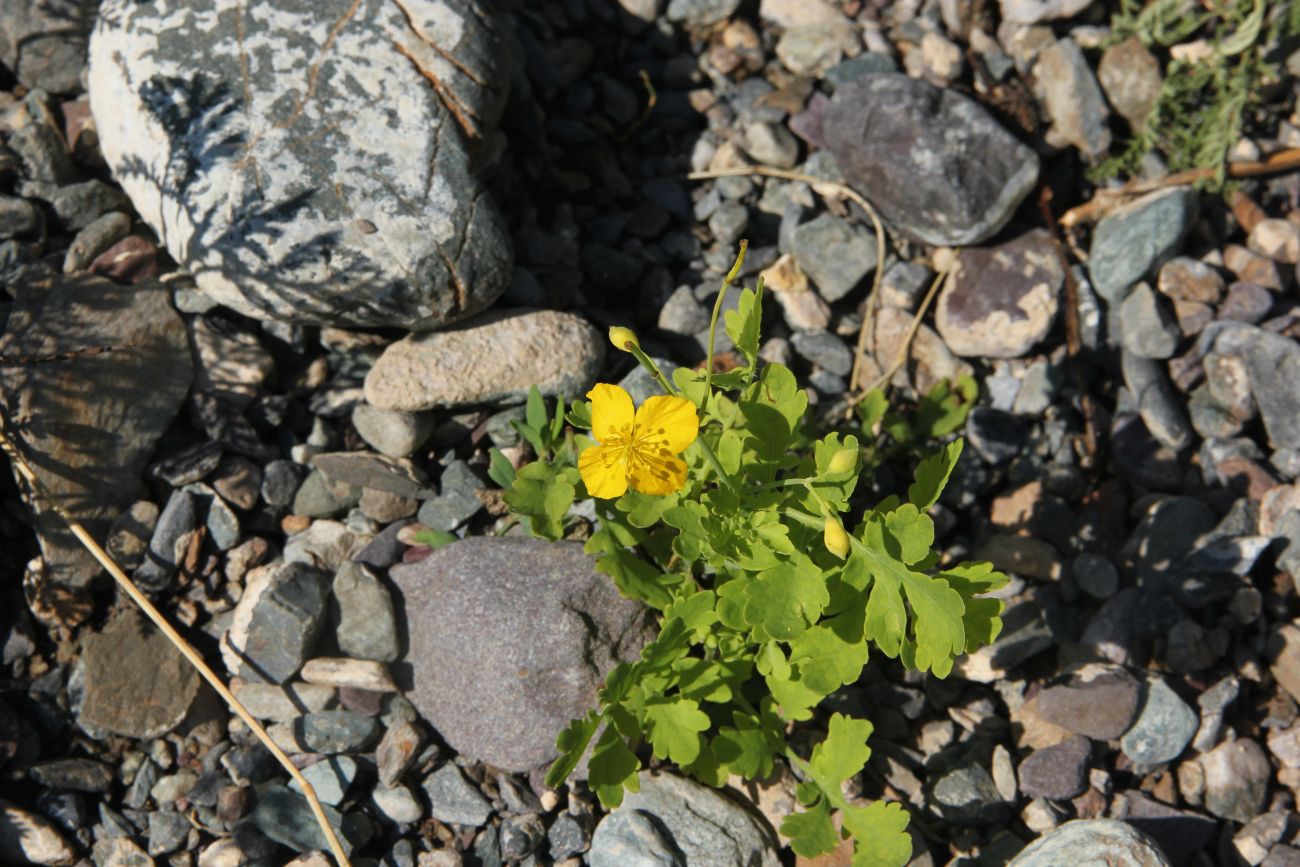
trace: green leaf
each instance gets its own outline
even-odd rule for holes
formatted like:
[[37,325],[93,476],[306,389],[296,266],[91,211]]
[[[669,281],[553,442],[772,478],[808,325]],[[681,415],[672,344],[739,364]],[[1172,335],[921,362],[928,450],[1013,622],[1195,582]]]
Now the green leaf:
[[868,649],[859,629],[859,639],[855,642],[845,641],[830,625],[820,624],[810,628],[791,642],[791,661],[799,670],[801,679],[809,689],[828,695],[844,685],[855,682],[860,676],[868,656]]
[[610,577],[623,595],[632,599],[638,599],[655,608],[661,610],[672,602],[672,592],[682,581],[681,576],[666,573],[620,544],[606,524],[589,538],[584,547],[584,552],[597,556],[596,569]]
[[810,858],[832,851],[840,843],[840,836],[833,825],[829,805],[825,799],[821,799],[808,810],[787,815],[782,821],[780,833],[790,839],[791,848],[799,855]]
[[700,732],[707,731],[710,726],[709,716],[700,710],[697,702],[689,699],[666,697],[655,697],[647,700],[645,707],[648,736],[656,756],[685,765],[695,760],[700,753]]
[[826,694],[813,689],[797,677],[780,678],[769,674],[764,680],[783,717],[789,720],[798,721],[810,719],[812,715],[812,709],[824,699]]
[[490,480],[504,490],[509,490],[513,484],[516,476],[516,471],[511,463],[498,448],[492,447],[489,452],[490,458],[487,474]]
[[765,634],[775,639],[788,640],[798,635],[819,618],[830,599],[822,570],[805,557],[796,560],[784,562],[764,571],[748,585],[744,613],[745,619],[753,626],[761,628]]
[[922,461],[917,468],[914,483],[908,488],[908,499],[919,511],[926,511],[937,501],[962,453],[963,441],[959,439],[949,444],[940,451]]
[[739,710],[733,712],[734,725],[721,727],[718,734],[712,741],[712,750],[719,761],[724,763],[734,772],[748,779],[763,779],[772,773],[774,755],[783,748],[784,740],[784,723],[771,707],[773,703],[770,699],[764,702],[761,720]]
[[574,427],[585,430],[590,430],[592,425],[591,418],[591,403],[587,401],[574,400],[571,405],[567,418],[568,423]]
[[[565,470],[537,461],[526,465],[517,471],[514,483],[504,498],[514,511],[529,517],[532,530],[536,534],[553,541],[558,540],[563,533],[563,519],[572,503],[577,489],[565,477]],[[575,473],[576,469],[568,467]]]
[[637,781],[636,775],[640,767],[640,762],[614,727],[610,726],[605,729],[593,750],[588,772],[588,785],[595,791],[603,806],[609,809],[616,807],[622,802],[624,788],[636,791]]
[[905,867],[912,857],[912,841],[907,831],[908,813],[897,803],[878,801],[866,807],[848,806],[842,810],[842,824],[855,840],[856,844],[852,867]]
[[736,309],[727,311],[724,315],[725,330],[737,349],[745,356],[748,365],[751,369],[756,364],[759,348],[761,316],[762,309],[760,292],[746,288],[741,290]]
[[888,399],[882,389],[875,389],[867,394],[858,405],[857,412],[861,425],[862,432],[867,436],[868,440],[874,439],[877,425],[881,422],[889,408]]
[[675,385],[683,392],[684,396],[698,407],[703,402],[708,390],[703,371],[696,371],[680,367],[672,373],[671,378]]
[[548,429],[550,421],[542,395],[536,385],[531,385],[528,393],[525,411],[525,420],[528,427],[539,433]]
[[809,765],[809,772],[825,791],[837,791],[841,783],[857,774],[862,770],[871,754],[867,741],[873,729],[872,724],[867,720],[847,716],[837,712],[830,717],[827,738],[814,748]]
[[731,701],[735,692],[753,668],[749,662],[741,659],[725,661],[692,657],[687,657],[674,664],[678,674],[678,689],[681,696],[698,701],[705,701],[713,703],[726,703]]
[[661,496],[649,495],[630,489],[614,503],[615,507],[627,515],[628,522],[632,527],[647,528],[659,523],[664,511],[677,505],[680,495],[676,492]]
[[1006,585],[1008,579],[1005,574],[995,571],[990,562],[960,563],[941,572],[940,576],[966,601],[963,620],[966,637],[966,652],[972,652],[981,646],[993,643],[1000,634],[1003,624],[1000,616],[1005,604],[999,599],[977,598],[978,594],[988,593]]
[[414,546],[424,546],[434,550],[459,541],[459,537],[452,533],[427,527],[419,524],[411,524],[401,529],[398,534],[398,540],[404,544]]
[[708,742],[702,740],[697,758],[692,762],[681,767],[703,784],[716,788],[726,785],[728,778],[727,766],[718,759],[713,752]]
[[667,607],[664,611],[666,618],[674,618],[680,620],[686,628],[692,632],[695,641],[702,641],[713,624],[717,622],[716,605],[717,599],[713,591],[701,590],[683,598],[679,598]]
[[556,744],[560,755],[549,768],[545,778],[547,786],[557,789],[564,783],[577,767],[589,743],[599,727],[601,718],[595,711],[589,711],[586,717],[573,720],[557,737]]
[[885,537],[887,544],[891,541],[895,544],[889,546],[891,554],[899,558],[902,562],[910,565],[918,562],[929,555],[934,541],[934,524],[928,516],[918,511],[917,507],[909,503],[902,506],[885,516]]

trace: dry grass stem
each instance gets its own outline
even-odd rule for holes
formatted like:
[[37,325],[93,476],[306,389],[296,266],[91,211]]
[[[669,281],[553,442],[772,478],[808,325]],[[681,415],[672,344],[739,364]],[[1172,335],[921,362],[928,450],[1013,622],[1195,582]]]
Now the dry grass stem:
[[121,588],[213,688],[230,708],[252,731],[302,789],[339,867],[350,867],[350,862],[311,785],[288,757],[272,739],[265,729],[236,698],[222,680],[206,663],[198,651],[171,626],[162,614],[79,522],[51,494],[7,434],[4,419],[0,414],[0,447],[9,457],[14,466],[33,492],[64,520],[73,534],[115,580]]

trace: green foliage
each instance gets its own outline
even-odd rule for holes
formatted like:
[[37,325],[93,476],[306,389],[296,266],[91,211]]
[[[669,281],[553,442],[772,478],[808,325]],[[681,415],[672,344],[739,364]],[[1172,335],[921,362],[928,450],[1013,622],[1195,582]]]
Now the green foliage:
[[970,375],[961,375],[954,381],[942,380],[921,396],[914,407],[906,411],[892,408],[883,390],[868,393],[858,406],[858,420],[867,445],[865,460],[870,465],[888,463],[905,457],[919,459],[929,451],[936,440],[943,440],[962,428],[978,397],[978,385]]
[[1179,59],[1169,55],[1158,99],[1147,119],[1119,151],[1089,172],[1093,181],[1136,174],[1145,155],[1153,150],[1163,155],[1171,170],[1209,168],[1215,173],[1200,186],[1217,191],[1225,186],[1228,153],[1243,133],[1246,120],[1261,103],[1266,84],[1280,79],[1276,48],[1282,40],[1300,38],[1300,5],[1292,0],[1230,0],[1204,5],[1193,0],[1122,0],[1119,11],[1111,20],[1111,32],[1114,42],[1134,36],[1157,52],[1194,39],[1205,39],[1209,52],[1203,57]]
[[[751,779],[767,776],[781,760],[801,769],[800,810],[782,825],[796,852],[813,857],[853,837],[856,865],[904,865],[910,853],[906,812],[898,805],[848,803],[841,784],[861,772],[869,757],[870,721],[840,714],[820,715],[827,735],[805,761],[785,739],[790,722],[816,724],[823,699],[860,678],[872,648],[913,668],[945,677],[957,656],[997,637],[1002,603],[984,596],[1007,580],[986,562],[935,569],[934,528],[928,514],[962,453],[959,440],[920,462],[906,502],[894,497],[871,508],[854,495],[866,458],[879,452],[872,429],[877,423],[892,431],[894,453],[916,454],[927,441],[949,435],[963,422],[976,391],[969,379],[935,388],[906,419],[869,398],[862,428],[868,447],[854,434],[810,430],[807,395],[788,368],[758,361],[762,290],[741,290],[739,307],[725,317],[725,326],[746,364],[723,375],[676,369],[670,382],[700,410],[699,439],[681,455],[688,468],[685,488],[661,498],[633,492],[596,503],[597,524],[585,547],[625,596],[641,600],[660,612],[660,632],[635,662],[618,665],[607,677],[596,708],[560,733],[547,785],[560,786],[589,753],[589,785],[607,807],[621,803],[624,790],[635,786],[644,755],[673,763],[708,785],[722,785],[732,773]],[[568,434],[545,414],[539,399],[520,430],[543,458],[515,472],[506,500],[538,536],[560,538],[571,502],[587,495],[575,462],[587,439]],[[850,534],[847,558],[827,550],[822,537],[827,520],[840,522]],[[570,424],[590,423],[590,406],[577,401],[565,417]]]

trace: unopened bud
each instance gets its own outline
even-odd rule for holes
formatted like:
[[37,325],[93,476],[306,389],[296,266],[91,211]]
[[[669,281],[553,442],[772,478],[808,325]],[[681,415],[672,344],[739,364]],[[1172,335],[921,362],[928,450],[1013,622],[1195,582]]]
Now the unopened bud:
[[838,517],[826,516],[824,524],[824,544],[828,551],[840,559],[846,558],[850,545],[849,537]]
[[608,333],[609,339],[616,349],[623,351],[630,351],[634,347],[639,348],[639,342],[637,336],[631,329],[620,326],[610,326]]
[[831,457],[825,473],[829,476],[838,476],[852,472],[857,464],[857,448],[846,447],[839,450]]

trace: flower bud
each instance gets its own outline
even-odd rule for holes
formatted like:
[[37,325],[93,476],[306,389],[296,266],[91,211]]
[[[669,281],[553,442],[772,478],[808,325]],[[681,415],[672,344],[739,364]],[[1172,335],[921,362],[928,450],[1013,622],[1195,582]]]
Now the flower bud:
[[824,524],[824,544],[828,551],[840,559],[844,559],[849,551],[850,544],[848,535],[839,519],[833,516],[826,516]]
[[839,449],[832,457],[827,466],[826,475],[831,476],[839,476],[852,472],[856,466],[858,449],[850,447]]
[[639,342],[637,336],[631,329],[620,326],[610,326],[608,333],[609,339],[615,348],[622,351],[630,351],[633,346],[639,348]]

